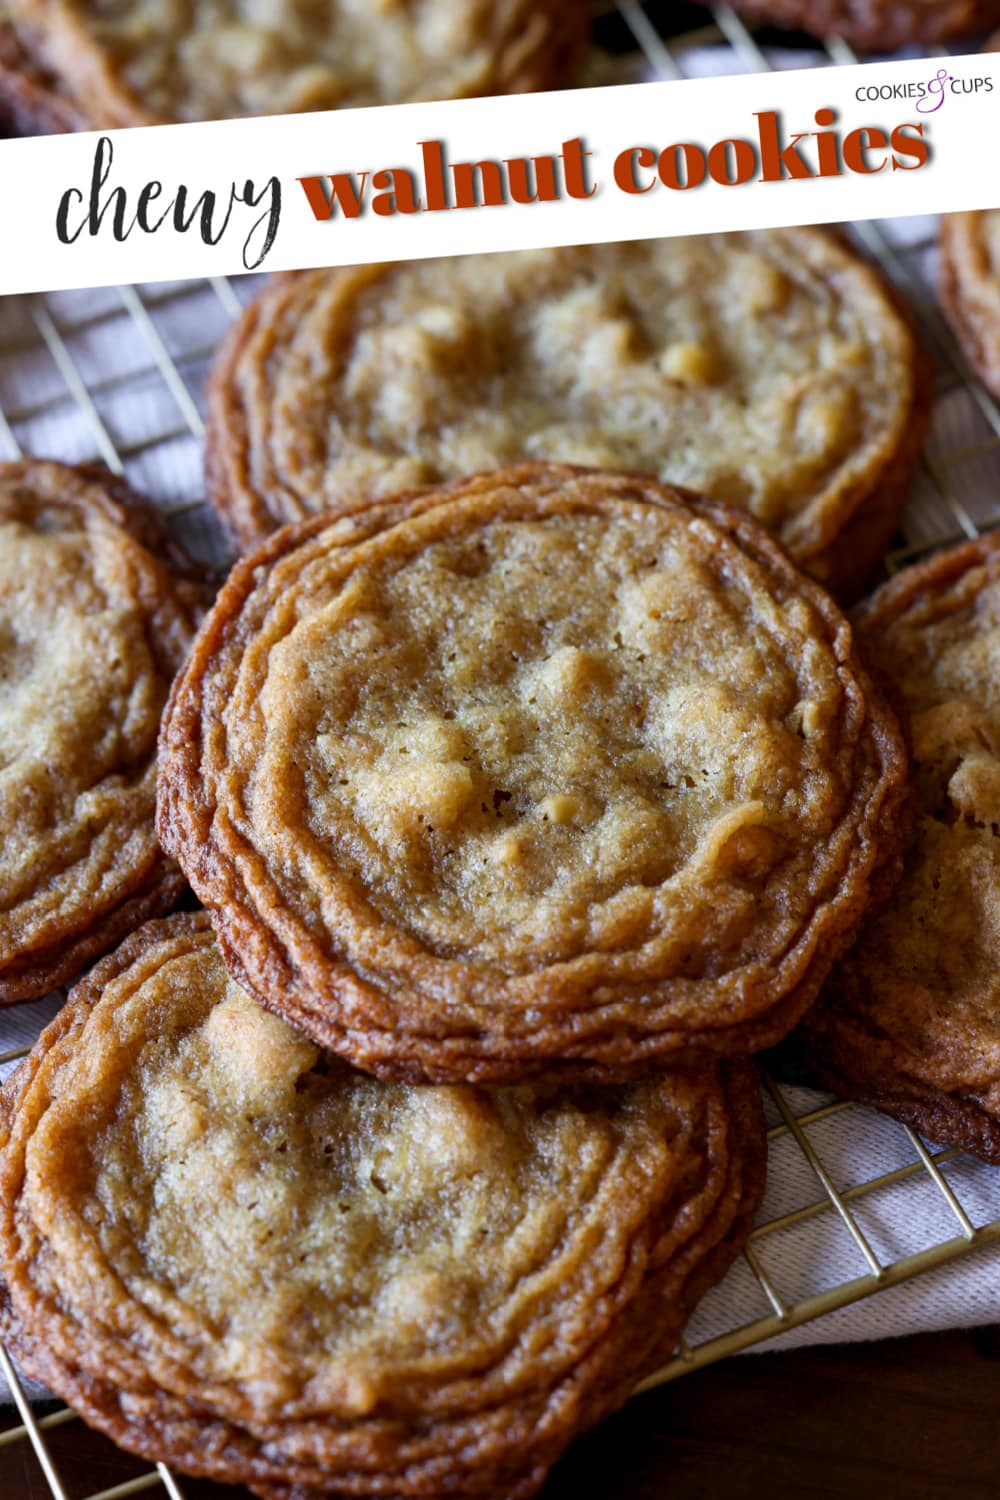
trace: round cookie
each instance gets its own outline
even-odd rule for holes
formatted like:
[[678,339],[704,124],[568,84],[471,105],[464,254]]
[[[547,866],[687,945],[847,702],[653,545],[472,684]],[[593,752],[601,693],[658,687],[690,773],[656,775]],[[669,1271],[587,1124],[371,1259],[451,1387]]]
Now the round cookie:
[[204,913],[148,924],[85,978],[3,1093],[0,1111],[0,1246],[4,1340],[27,1369],[125,1448],[188,1473],[247,1484],[261,1496],[531,1496],[572,1435],[621,1405],[638,1379],[669,1357],[695,1298],[723,1273],[745,1239],[763,1182],[764,1134],[756,1072],[742,1061],[608,1090],[405,1088],[357,1073],[257,1006],[227,977]]
[[908,326],[877,273],[842,244],[820,230],[796,228],[487,255],[298,274],[274,282],[245,312],[224,343],[209,382],[208,492],[241,545],[252,546],[276,526],[332,507],[523,460],[552,460],[637,470],[745,507],[781,539],[799,565],[837,590],[857,593],[889,544],[922,438],[930,388],[929,373]]
[[903,876],[887,905],[863,925],[857,944],[837,968],[799,1034],[809,1061],[823,1082],[840,1093],[898,1117],[936,1141],[953,1143],[989,1161],[1000,1163],[1000,594],[1000,535],[995,533],[907,569],[874,595],[860,617],[861,642],[872,665],[894,683],[911,716],[916,812],[914,830],[904,855]]
[[160,850],[154,829],[157,734],[168,688],[194,633],[195,611],[188,586],[174,578],[143,544],[143,538],[169,558],[170,552],[125,486],[104,471],[30,460],[0,466],[0,1004],[36,997],[70,978],[147,918],[170,909],[185,888],[182,875]]
[[329,1048],[378,1075],[409,1081],[513,1081],[544,1075],[618,1081],[667,1063],[770,1046],[794,1025],[859,922],[872,888],[894,864],[906,758],[895,721],[854,656],[849,626],[827,594],[797,572],[767,535],[740,513],[637,476],[528,464],[454,483],[438,491],[287,527],[234,569],[174,686],[161,734],[158,830],[214,919],[227,965],[247,990]]
[[411,100],[522,92],[558,85],[580,56],[587,34],[587,10],[575,0],[419,0],[414,4],[358,5],[341,0],[194,0],[193,6],[146,0],[124,7],[116,0],[9,0],[0,47],[0,102],[23,130],[97,129],[390,104]]
[[751,20],[801,30],[824,39],[839,38],[864,51],[891,51],[914,44],[930,46],[958,37],[982,33],[1000,22],[1000,0],[732,0],[733,7]]
[[940,235],[940,288],[942,303],[970,364],[996,399],[1000,401],[1000,209],[971,211],[942,216]]

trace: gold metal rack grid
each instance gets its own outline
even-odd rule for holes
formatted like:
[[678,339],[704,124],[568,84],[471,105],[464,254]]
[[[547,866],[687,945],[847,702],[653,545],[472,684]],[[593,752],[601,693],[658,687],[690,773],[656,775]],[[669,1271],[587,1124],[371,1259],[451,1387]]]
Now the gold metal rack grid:
[[[100,461],[145,489],[146,462],[177,449],[170,495],[157,490],[158,505],[193,549],[220,558],[224,543],[200,491],[201,395],[202,378],[222,333],[254,288],[255,278],[204,281],[16,299],[9,328],[0,302],[0,457],[16,457],[24,447],[75,462]],[[764,1087],[772,1123],[768,1133],[772,1169],[783,1148],[792,1150],[814,1185],[805,1202],[761,1217],[744,1252],[743,1265],[762,1299],[760,1315],[695,1337],[690,1328],[674,1359],[637,1388],[647,1390],[1000,1241],[1000,1219],[966,1206],[956,1184],[965,1160],[958,1151],[929,1149],[913,1131],[838,1101],[803,1107],[795,1090],[765,1074]],[[902,529],[903,543],[887,560],[890,571],[933,549],[1000,524],[1000,409],[968,369],[935,303],[926,272],[935,241],[933,227],[899,241],[892,223],[852,226],[863,248],[877,259],[913,309],[937,368],[935,420]],[[599,27],[617,29],[614,51],[642,64],[644,77],[688,78],[695,49],[725,48],[726,71],[765,71],[772,62],[730,6],[716,6],[696,30],[668,38],[660,26],[675,7],[636,0],[595,0]],[[69,1408],[34,1412],[24,1384],[7,1352],[0,1345],[0,1370],[11,1387],[17,1413],[0,1433],[0,1455],[18,1444],[34,1460],[52,1500],[117,1500],[154,1490],[172,1500],[186,1500],[178,1480],[164,1465],[148,1468],[122,1457],[124,1475],[93,1494],[81,1494],[82,1473],[66,1482],[55,1453],[60,1430],[77,1419]],[[781,1237],[822,1217],[843,1229],[858,1261],[858,1273],[802,1295],[781,1288]],[[932,1192],[940,1212],[933,1242],[900,1254],[888,1254],[861,1222],[866,1201],[887,1189],[920,1187]],[[825,1124],[856,1115],[867,1132],[888,1128],[897,1136],[895,1159],[888,1169],[884,1149],[874,1154],[871,1175],[837,1186],[843,1174],[817,1142]],[[973,407],[974,427],[957,440],[949,409],[956,394]],[[846,45],[834,42],[803,61],[835,65],[859,61]],[[128,344],[144,351],[139,363],[99,358]],[[0,1054],[0,1076],[28,1051],[26,1044]],[[120,408],[123,401],[144,409],[143,421]],[[595,77],[618,64],[601,55]],[[153,423],[143,395],[159,398]]]

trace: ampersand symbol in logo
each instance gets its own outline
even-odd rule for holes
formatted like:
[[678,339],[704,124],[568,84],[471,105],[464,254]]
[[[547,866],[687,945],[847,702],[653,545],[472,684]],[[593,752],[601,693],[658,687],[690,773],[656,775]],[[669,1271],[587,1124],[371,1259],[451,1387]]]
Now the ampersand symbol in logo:
[[916,106],[918,112],[928,113],[938,110],[943,103],[946,83],[952,80],[953,76],[948,73],[944,67],[928,82],[927,95],[919,100]]

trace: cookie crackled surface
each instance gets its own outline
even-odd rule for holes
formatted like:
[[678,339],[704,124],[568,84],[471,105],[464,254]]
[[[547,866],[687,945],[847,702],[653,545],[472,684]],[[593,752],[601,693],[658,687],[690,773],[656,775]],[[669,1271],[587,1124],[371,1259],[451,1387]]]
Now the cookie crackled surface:
[[[0,1003],[32,998],[69,979],[146,918],[170,909],[185,886],[179,870],[159,849],[154,830],[156,736],[169,685],[190,643],[196,617],[189,589],[142,544],[150,525],[124,487],[105,472],[27,459],[0,466]],[[155,542],[161,557],[169,554],[158,536]]]
[[510,1081],[551,1073],[617,1080],[670,1060],[773,1043],[802,1012],[894,860],[905,760],[895,721],[853,655],[850,627],[826,594],[796,572],[763,532],[740,514],[635,476],[541,465],[484,474],[434,492],[288,528],[235,568],[174,687],[161,738],[159,831],[209,910],[231,971],[256,997],[359,1066],[405,1081]]
[[670,1355],[691,1302],[724,1271],[745,1237],[762,1182],[764,1135],[756,1073],[745,1061],[607,1090],[407,1088],[358,1073],[255,1004],[227,975],[203,913],[149,924],[88,975],[3,1093],[0,1111],[0,1254],[3,1337],[20,1361],[123,1447],[187,1472],[245,1484],[269,1500],[312,1495],[529,1497],[573,1434],[621,1404],[638,1378]]
[[300,274],[279,279],[246,309],[221,349],[209,383],[208,492],[240,543],[250,546],[278,525],[333,507],[524,460],[553,460],[646,473],[744,507],[779,538],[801,566],[839,593],[858,593],[892,537],[923,432],[930,387],[929,372],[907,322],[877,272],[832,235],[808,227],[464,257]]
[[878,670],[897,685],[911,722],[917,820],[904,855],[903,876],[887,905],[864,924],[855,947],[835,970],[800,1038],[821,1078],[841,1093],[884,1109],[936,1140],[953,1144],[1000,1163],[1000,694],[1000,540],[995,533],[905,570],[877,593],[860,614],[864,649]]

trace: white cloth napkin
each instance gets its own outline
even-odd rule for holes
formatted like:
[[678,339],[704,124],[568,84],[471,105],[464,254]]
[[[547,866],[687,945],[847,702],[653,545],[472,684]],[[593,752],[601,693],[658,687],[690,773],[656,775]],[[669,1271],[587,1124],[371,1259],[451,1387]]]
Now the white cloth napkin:
[[[0,406],[25,451],[77,462],[105,457],[109,443],[125,455],[125,471],[135,485],[169,509],[201,497],[201,447],[161,372],[159,339],[199,405],[210,355],[231,319],[233,292],[243,302],[253,293],[256,279],[244,278],[221,289],[202,282],[142,289],[156,331],[153,340],[115,290],[51,295],[40,305],[29,299],[0,299]],[[927,452],[931,463],[917,478],[904,529],[910,545],[948,539],[971,524],[1000,521],[1000,450],[990,426],[965,389],[954,384],[940,396]],[[975,1251],[964,1259],[776,1337],[766,1348],[879,1337],[1000,1320],[1000,1246]],[[754,1242],[755,1253],[787,1305],[866,1273],[866,1262],[835,1212],[830,1208]],[[852,1201],[853,1211],[876,1256],[885,1265],[956,1235],[959,1226],[936,1185],[922,1167],[918,1174]],[[855,1187],[916,1160],[903,1128],[869,1111],[853,1108],[808,1127],[837,1190]],[[686,1335],[693,1346],[767,1314],[770,1306],[749,1267],[742,1261],[698,1308]],[[763,1223],[822,1198],[824,1191],[790,1133],[773,1141]],[[932,221],[910,218],[881,225],[906,271],[924,286],[924,311],[934,334]],[[961,1157],[943,1167],[975,1227],[1000,1217],[1000,1172]],[[0,1054],[31,1041],[59,1007],[59,996],[0,1012]],[[220,563],[225,557],[225,543],[210,511],[202,505],[177,518],[178,531],[195,553]],[[707,48],[683,55],[686,72],[741,72],[729,51]],[[88,413],[67,382],[66,355],[81,383],[93,392],[94,409]],[[794,1112],[805,1113],[823,1101],[806,1089],[785,1089]],[[62,368],[44,339],[47,313],[62,332]],[[816,59],[799,53],[771,55],[776,66],[802,66]],[[0,422],[0,458],[14,455]]]
[[[962,1234],[961,1226],[938,1185],[922,1163],[905,1129],[895,1121],[859,1106],[853,1106],[803,1127],[838,1195],[915,1166],[909,1175],[847,1199],[845,1204],[879,1264],[885,1268]],[[790,1131],[770,1141],[766,1196],[757,1220],[758,1228],[818,1202],[828,1205],[815,1215],[752,1240],[753,1251],[775,1291],[787,1307],[871,1273],[863,1252],[828,1200],[824,1187]],[[971,1251],[961,1259],[783,1333],[756,1348],[773,1349],[809,1344],[860,1340],[1000,1321],[1000,1248],[999,1244]],[[685,1334],[689,1344],[696,1345],[773,1311],[749,1266],[741,1261],[698,1307]],[[938,1167],[975,1229],[1000,1219],[1000,1170],[956,1153]],[[795,1117],[807,1115],[830,1098],[804,1087],[777,1085]],[[781,1115],[765,1095],[769,1125],[781,1124]]]

